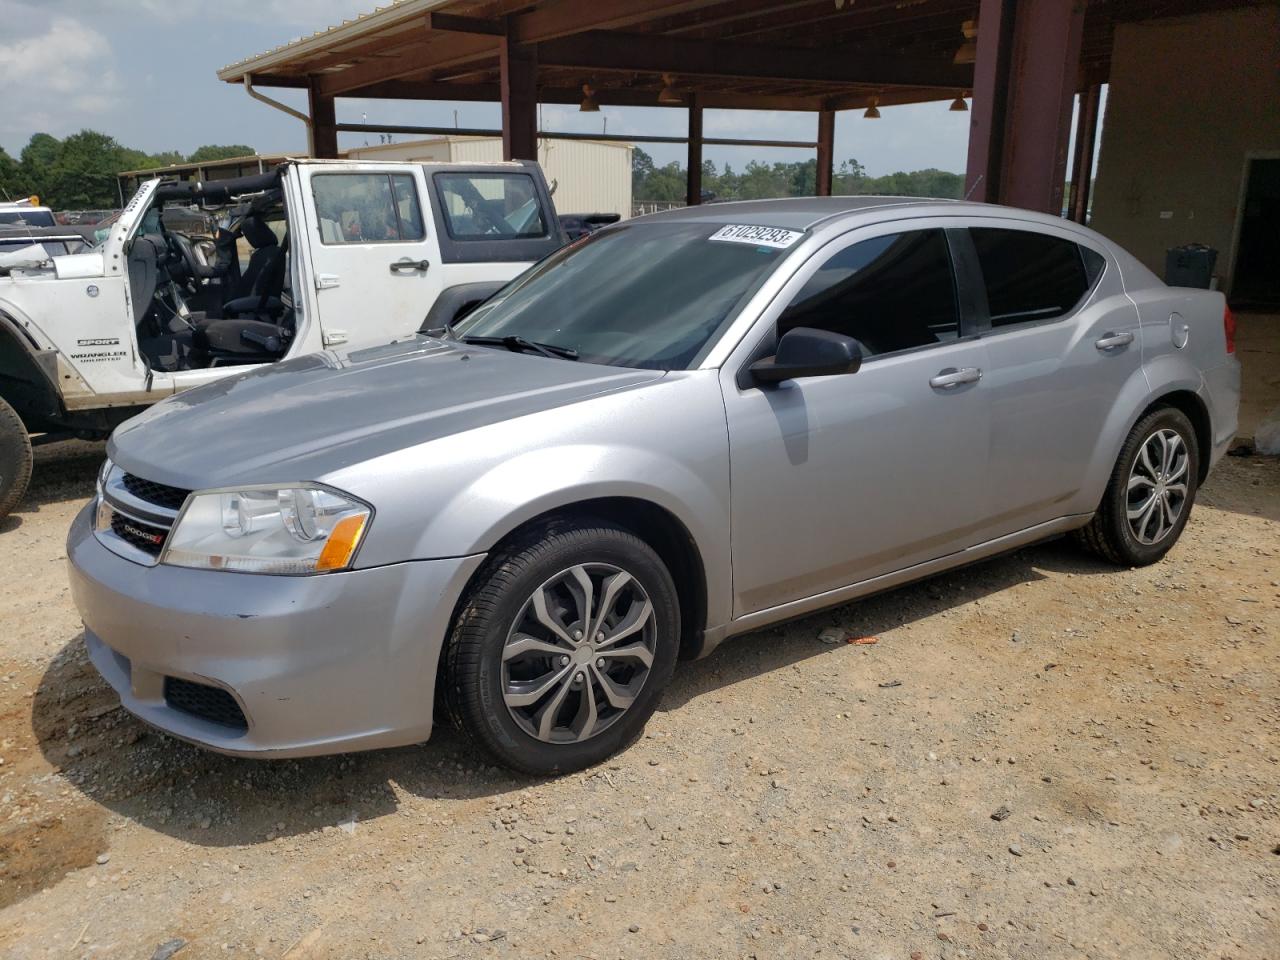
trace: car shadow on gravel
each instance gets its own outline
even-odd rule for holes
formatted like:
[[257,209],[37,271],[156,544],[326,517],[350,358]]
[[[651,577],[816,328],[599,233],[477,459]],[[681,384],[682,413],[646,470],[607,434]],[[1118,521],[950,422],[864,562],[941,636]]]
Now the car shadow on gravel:
[[358,830],[360,823],[397,812],[403,795],[453,802],[498,795],[527,788],[531,781],[483,762],[460,736],[443,724],[433,733],[430,744],[328,757],[264,761],[223,756],[176,739],[149,727],[120,708],[118,699],[88,661],[82,635],[77,635],[55,656],[39,682],[32,702],[32,728],[42,756],[90,800],[117,814],[182,841],[207,846],[232,846],[329,829]]
[[[527,788],[532,781],[485,763],[456,732],[441,724],[428,745],[320,758],[266,761],[225,757],[158,733],[127,713],[87,659],[82,637],[77,635],[54,657],[38,684],[32,703],[32,728],[43,757],[89,799],[116,814],[183,841],[205,846],[241,845],[328,829],[359,830],[359,823],[399,811],[403,795],[443,801],[438,815],[450,816],[450,802],[498,796]],[[837,623],[856,635],[870,635],[958,607],[1018,584],[1041,579],[1045,569],[1085,575],[1113,570],[1060,542],[1031,548],[796,622],[735,638],[706,660],[682,664],[659,709],[675,711],[695,697],[839,648],[816,640],[819,630]]]
[[1000,556],[805,617],[732,638],[703,660],[681,664],[659,710],[676,710],[694,698],[756,676],[785,668],[813,657],[827,655],[846,646],[842,643],[823,643],[818,634],[831,626],[845,631],[850,640],[879,637],[880,633],[934,616],[1021,584],[1044,579],[1043,570],[1084,576],[1116,572],[1116,568],[1083,552],[1064,537]]

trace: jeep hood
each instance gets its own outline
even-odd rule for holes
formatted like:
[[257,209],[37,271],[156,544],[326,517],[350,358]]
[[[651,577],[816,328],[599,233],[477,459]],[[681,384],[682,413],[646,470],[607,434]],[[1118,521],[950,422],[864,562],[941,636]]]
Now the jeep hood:
[[192,490],[237,484],[314,480],[345,467],[409,446],[661,379],[663,371],[634,370],[548,358],[421,337],[372,349],[314,354],[240,374],[168,398],[117,428],[108,445],[109,457],[127,471],[153,481]]

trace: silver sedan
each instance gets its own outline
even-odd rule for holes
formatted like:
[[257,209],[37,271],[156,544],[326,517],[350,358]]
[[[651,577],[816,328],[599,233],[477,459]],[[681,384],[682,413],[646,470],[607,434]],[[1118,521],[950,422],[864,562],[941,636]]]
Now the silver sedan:
[[1177,542],[1204,477],[1235,434],[1239,384],[1231,318],[1219,293],[1168,287],[1104,237],[1063,220],[992,206],[880,197],[719,204],[624,222],[563,249],[433,335],[362,351],[322,353],[232,377],[162,402],[115,431],[96,497],[69,532],[70,573],[91,659],[131,712],[170,733],[227,753],[270,758],[409,744],[428,738],[437,706],[497,761],[537,775],[584,768],[639,736],[680,659],[705,655],[729,637],[1063,533],[1119,565],[1155,563]]

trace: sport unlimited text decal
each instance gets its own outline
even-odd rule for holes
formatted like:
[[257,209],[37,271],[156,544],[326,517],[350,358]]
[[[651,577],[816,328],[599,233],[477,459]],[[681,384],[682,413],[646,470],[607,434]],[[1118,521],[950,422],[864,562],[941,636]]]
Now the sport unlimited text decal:
[[[77,346],[82,349],[70,354],[71,359],[83,363],[94,363],[115,361],[128,356],[128,351],[120,348],[120,342],[118,338],[87,338],[77,340]],[[86,348],[114,348],[118,349],[83,349]]]
[[710,236],[709,240],[721,242],[730,242],[784,249],[793,245],[804,235],[800,232],[774,227],[756,225],[725,225]]

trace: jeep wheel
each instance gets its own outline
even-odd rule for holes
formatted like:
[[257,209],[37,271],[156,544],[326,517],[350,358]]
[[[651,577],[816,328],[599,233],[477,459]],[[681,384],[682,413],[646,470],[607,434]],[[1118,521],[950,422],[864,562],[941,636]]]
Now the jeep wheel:
[[465,598],[444,658],[443,694],[450,716],[466,735],[507,767],[538,775],[563,774],[595,764],[630,744],[643,730],[675,668],[680,626],[677,594],[670,573],[653,550],[631,532],[601,522],[543,528],[495,555],[479,573],[469,595]]
[[26,493],[32,470],[33,458],[29,435],[21,419],[8,403],[0,398],[0,520],[7,516],[18,504]]

